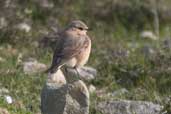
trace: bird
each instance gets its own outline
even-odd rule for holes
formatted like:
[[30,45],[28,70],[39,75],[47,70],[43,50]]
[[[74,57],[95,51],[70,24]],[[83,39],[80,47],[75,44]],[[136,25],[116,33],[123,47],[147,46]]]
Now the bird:
[[71,21],[65,29],[59,33],[59,40],[55,50],[53,56],[52,62],[50,68],[46,71],[51,74],[52,74],[57,72],[61,67],[65,66],[67,67],[76,69],[76,70],[78,74],[77,68],[78,68],[85,65],[87,62],[89,58],[91,51],[91,40],[89,36],[87,35],[87,31],[89,30],[88,26],[83,22],[80,20],[73,20],[75,21]]

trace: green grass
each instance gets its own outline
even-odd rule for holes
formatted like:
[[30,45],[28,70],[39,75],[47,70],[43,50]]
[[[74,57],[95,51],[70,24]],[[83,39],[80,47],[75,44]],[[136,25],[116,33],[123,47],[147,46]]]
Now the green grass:
[[[130,33],[121,33],[125,30],[118,32],[108,31],[104,31],[100,32],[97,28],[89,34],[93,37],[93,48],[88,65],[90,65],[96,68],[98,72],[97,78],[91,82],[99,89],[102,88],[106,88],[108,92],[112,92],[121,88],[126,88],[129,92],[129,93],[116,96],[112,99],[121,99],[138,100],[151,101],[165,105],[169,110],[168,106],[170,105],[164,103],[165,97],[169,97],[171,93],[171,82],[170,73],[159,69],[165,68],[171,64],[163,64],[170,60],[170,56],[167,51],[162,51],[164,55],[161,56],[149,57],[144,56],[141,52],[141,47],[150,41],[144,41],[137,38],[131,39],[132,35],[139,36],[134,33],[130,31]],[[1,78],[0,82],[2,86],[6,88],[10,91],[10,95],[17,101],[22,101],[23,107],[17,107],[16,104],[8,105],[1,97],[0,106],[7,108],[11,113],[22,114],[30,114],[40,112],[39,105],[40,107],[40,95],[44,82],[45,84],[46,75],[42,74],[27,75],[23,73],[22,65],[17,62],[17,58],[19,53],[23,53],[24,58],[34,57],[39,61],[45,63],[49,65],[52,57],[52,53],[47,51],[40,48],[36,48],[26,43],[26,45],[16,45],[11,48],[5,44],[1,46],[5,48],[1,50],[1,56],[7,60],[4,62],[0,63],[1,70],[0,74]],[[140,46],[133,51],[127,44],[131,42],[137,42]],[[91,103],[91,114],[100,114],[94,108],[95,103]],[[129,51],[129,55],[117,55],[119,49],[122,52]],[[97,97],[95,100],[99,101],[98,96],[94,95],[91,98],[93,99]],[[151,42],[154,47],[156,46],[155,42]],[[127,39],[123,39],[126,37],[127,35]],[[160,72],[156,73],[156,70]],[[161,48],[157,50],[162,50]],[[116,55],[113,54],[116,53]]]
[[[102,88],[106,88],[108,92],[112,92],[121,88],[125,88],[130,92],[127,94],[122,94],[113,98],[114,99],[120,99],[139,100],[152,101],[166,106],[166,107],[170,106],[168,104],[164,104],[165,97],[169,97],[171,93],[171,82],[170,73],[162,70],[159,70],[171,65],[166,63],[170,60],[170,56],[167,51],[162,51],[164,55],[161,56],[149,57],[144,56],[141,51],[141,47],[150,42],[151,41],[143,41],[136,37],[134,39],[130,39],[134,36],[138,36],[137,34],[131,31],[127,32],[124,30],[120,30],[120,32],[107,30],[108,31],[96,29],[89,33],[92,36],[93,48],[88,65],[90,65],[96,68],[98,72],[97,78],[91,82],[99,89]],[[22,101],[23,107],[17,107],[16,104],[8,105],[1,97],[0,106],[7,108],[11,113],[22,114],[30,114],[40,112],[39,105],[40,107],[40,95],[44,82],[45,84],[46,75],[42,74],[27,75],[23,73],[22,65],[17,62],[17,58],[19,53],[23,53],[23,58],[35,57],[39,61],[45,63],[49,65],[52,57],[52,52],[50,52],[45,49],[37,48],[32,46],[27,43],[23,46],[20,42],[21,45],[16,45],[11,48],[5,44],[2,45],[3,49],[0,50],[1,56],[7,60],[4,62],[0,63],[1,70],[0,74],[1,78],[0,82],[2,86],[6,88],[10,91],[10,95],[17,101]],[[132,51],[132,48],[128,46],[128,43],[135,43],[135,42],[139,44],[139,47]],[[100,114],[94,108],[95,103],[91,103],[91,114]],[[119,53],[118,50],[122,52],[130,51],[128,55],[116,55]],[[99,97],[94,94],[91,98],[93,99]],[[154,48],[156,46],[156,42],[151,42]],[[100,101],[98,98],[94,100]],[[156,70],[159,71],[156,74]],[[161,48],[157,50],[162,50]]]
[[[171,80],[169,68],[171,64],[170,62],[171,54],[169,50],[164,50],[161,45],[158,48],[158,43],[162,44],[163,39],[167,37],[171,37],[169,32],[171,31],[170,24],[162,23],[160,30],[160,35],[161,39],[158,41],[145,40],[140,38],[140,32],[145,29],[153,30],[152,22],[145,22],[142,27],[133,23],[128,23],[127,16],[125,19],[123,14],[110,14],[111,18],[107,17],[101,18],[93,14],[90,3],[90,1],[85,4],[89,7],[84,7],[85,2],[81,1],[76,4],[59,2],[55,1],[55,7],[51,9],[46,10],[31,0],[29,0],[28,7],[33,10],[31,14],[27,15],[24,12],[26,2],[19,1],[20,5],[15,9],[22,14],[22,19],[15,18],[11,20],[10,26],[5,29],[0,29],[0,51],[0,57],[5,58],[6,62],[0,62],[0,85],[6,88],[10,91],[9,95],[16,101],[20,101],[23,105],[21,107],[16,103],[10,105],[6,103],[3,97],[0,97],[0,106],[8,109],[13,114],[32,114],[40,112],[40,94],[46,79],[46,74],[39,74],[27,75],[23,73],[22,64],[17,62],[18,55],[22,53],[23,57],[23,61],[30,57],[36,58],[39,61],[48,65],[51,63],[52,53],[49,49],[36,47],[33,42],[37,41],[45,35],[39,31],[43,30],[52,32],[49,26],[49,18],[52,17],[59,21],[59,26],[65,26],[69,20],[78,19],[86,20],[92,31],[88,32],[92,40],[92,51],[88,65],[97,69],[98,73],[97,78],[90,83],[94,84],[99,89],[105,88],[109,93],[125,87],[129,92],[126,94],[122,94],[113,98],[115,99],[141,100],[154,102],[165,106],[165,110],[171,111],[171,105],[164,100],[170,97],[171,93]],[[15,29],[15,24],[24,19],[29,19],[32,23],[32,30],[28,33]],[[95,106],[96,102],[104,100],[93,94],[91,97],[91,106],[90,110],[91,114],[101,114],[95,110]],[[141,51],[145,45],[151,45],[156,50],[157,54],[146,56]],[[123,16],[120,22],[118,16]],[[140,22],[145,20],[140,20],[135,23]],[[14,17],[17,15],[13,12]],[[65,5],[69,6],[64,8]],[[127,14],[128,16],[132,14]]]

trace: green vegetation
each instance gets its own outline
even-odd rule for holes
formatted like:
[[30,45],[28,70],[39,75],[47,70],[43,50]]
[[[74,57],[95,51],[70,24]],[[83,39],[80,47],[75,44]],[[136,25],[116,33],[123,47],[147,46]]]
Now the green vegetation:
[[[80,0],[63,0],[65,1],[48,0],[55,5],[52,7],[43,7],[41,0],[36,2],[33,0],[28,0],[27,2],[23,2],[23,0],[15,0],[9,4],[9,9],[5,5],[5,1],[0,4],[2,12],[0,12],[7,22],[7,26],[0,28],[0,57],[5,58],[4,62],[0,62],[0,88],[4,87],[8,89],[11,96],[15,99],[16,103],[12,104],[7,104],[2,96],[0,96],[0,107],[5,107],[13,114],[34,114],[41,111],[39,110],[40,103],[40,93],[46,78],[46,75],[41,73],[32,75],[27,75],[23,72],[22,65],[18,60],[19,54],[23,55],[22,60],[32,57],[48,65],[50,64],[52,56],[52,50],[39,47],[34,43],[39,41],[43,36],[47,35],[46,32],[53,33],[52,26],[59,27],[64,27],[70,20],[77,19],[85,21],[93,30],[88,33],[92,38],[93,47],[90,59],[88,65],[92,66],[97,69],[98,75],[96,79],[91,82],[99,89],[106,88],[107,92],[112,92],[121,88],[125,88],[130,92],[116,97],[113,99],[123,99],[138,100],[151,101],[165,106],[164,110],[166,110],[171,114],[171,76],[170,78],[171,72],[171,52],[170,48],[163,48],[164,46],[163,40],[166,38],[171,37],[170,17],[164,14],[162,7],[167,6],[169,1],[161,2],[158,10],[160,22],[160,39],[156,41],[153,41],[149,39],[141,39],[140,36],[141,31],[148,30],[155,31],[153,12],[151,12],[152,6],[148,5],[148,1],[144,0],[141,2],[138,0],[127,1],[123,3],[119,1],[113,2],[110,0],[102,0],[96,1],[88,0],[84,1]],[[24,22],[28,23],[31,27],[31,31],[27,32],[17,29],[17,25]],[[154,53],[145,54],[142,50],[147,45],[154,49]],[[93,100],[91,107],[91,114],[100,114],[93,108],[95,104]],[[102,99],[95,95],[92,95],[97,101]],[[169,103],[165,99],[170,99]],[[16,7],[10,6],[10,5],[16,5]]]

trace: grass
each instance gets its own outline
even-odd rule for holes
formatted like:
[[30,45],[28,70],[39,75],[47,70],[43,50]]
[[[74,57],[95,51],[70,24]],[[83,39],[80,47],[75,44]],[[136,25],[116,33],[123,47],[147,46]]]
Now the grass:
[[[6,51],[4,52],[1,51],[1,53],[6,59],[6,61],[5,62],[0,64],[1,69],[2,67],[0,74],[1,78],[0,83],[3,87],[7,88],[10,92],[10,94],[15,101],[14,104],[10,105],[7,105],[7,103],[3,101],[3,97],[2,96],[0,104],[4,107],[6,107],[12,112],[10,113],[15,113],[17,112],[15,111],[20,111],[16,113],[18,114],[30,114],[34,112],[39,111],[40,99],[39,97],[40,95],[41,90],[45,81],[45,75],[42,74],[28,75],[24,73],[23,72],[22,65],[18,64],[17,61],[17,55],[19,55],[15,53],[16,55],[11,55],[10,52]],[[16,107],[18,101],[21,101],[23,104],[23,111],[19,108]],[[16,105],[15,103],[16,101]],[[13,112],[14,110],[15,112]]]
[[[6,61],[0,63],[0,86],[7,88],[10,92],[9,95],[16,101],[12,104],[7,104],[2,96],[0,98],[0,106],[8,109],[13,114],[34,114],[40,111],[40,93],[46,79],[46,74],[38,74],[28,75],[23,72],[22,65],[18,60],[19,53],[23,55],[23,61],[30,57],[36,58],[39,61],[48,65],[50,64],[52,56],[52,52],[45,48],[39,48],[32,42],[36,42],[44,35],[40,30],[51,32],[48,21],[50,17],[56,18],[59,22],[59,26],[64,26],[68,21],[76,18],[85,20],[92,29],[89,33],[91,37],[93,45],[92,46],[92,51],[88,65],[97,69],[98,73],[97,78],[90,83],[94,84],[99,89],[106,89],[109,93],[125,87],[129,92],[126,94],[122,94],[114,97],[113,99],[119,99],[138,100],[151,101],[165,106],[165,110],[171,113],[171,107],[170,102],[166,102],[166,99],[170,99],[171,91],[171,79],[169,70],[171,63],[169,62],[171,57],[170,51],[162,48],[162,41],[167,37],[171,37],[169,33],[170,29],[169,24],[165,24],[161,25],[160,35],[161,39],[158,41],[145,40],[140,38],[140,32],[146,28],[151,30],[153,27],[150,21],[145,23],[142,28],[137,27],[137,25],[129,25],[133,23],[125,24],[129,22],[122,17],[121,23],[118,18],[114,21],[113,14],[109,23],[107,20],[94,16],[93,18],[93,12],[90,12],[90,8],[89,1],[85,4],[89,6],[89,9],[84,8],[84,3],[80,1],[76,4],[68,3],[66,4],[55,2],[55,6],[59,4],[61,6],[46,10],[41,7],[30,0],[29,6],[28,8],[34,11],[30,14],[25,14],[21,2],[18,9],[22,15],[21,17],[26,18],[32,22],[32,30],[28,33],[15,29],[15,19],[13,19],[11,25],[4,29],[0,29],[0,57],[5,58]],[[91,97],[91,106],[90,110],[91,114],[101,114],[95,108],[96,102],[104,100],[93,94]],[[154,48],[156,53],[146,56],[142,53],[142,49],[145,45],[149,45]],[[66,9],[62,6],[69,5]],[[158,47],[158,42],[161,45]],[[71,11],[68,14],[67,11]],[[14,11],[12,15],[15,15]]]
[[[110,39],[104,40],[99,38],[98,40],[94,39],[92,40],[96,40],[90,60],[89,64],[96,68],[98,70],[98,74],[97,79],[91,82],[98,88],[106,88],[110,92],[117,90],[121,88],[126,88],[130,93],[119,96],[113,99],[121,99],[140,100],[144,100],[151,101],[165,105],[163,103],[163,99],[169,96],[171,92],[170,80],[169,72],[162,71],[156,74],[156,69],[161,69],[167,64],[163,64],[163,66],[157,66],[158,62],[154,57],[152,63],[151,60],[140,53],[140,49],[138,47],[135,52],[131,52],[125,44],[130,40],[121,41],[114,39],[109,35]],[[2,57],[6,58],[7,61],[1,64],[0,65],[2,69],[1,78],[0,83],[10,91],[10,95],[17,101],[22,101],[23,105],[24,105],[24,109],[16,108],[15,104],[9,107],[5,102],[1,102],[1,104],[12,112],[14,111],[18,111],[17,114],[32,113],[39,112],[40,98],[40,92],[43,85],[45,81],[45,75],[39,74],[32,75],[30,76],[23,73],[21,65],[17,63],[17,57],[20,49],[18,49],[18,54],[17,52],[12,55],[6,51],[1,53]],[[33,47],[21,48],[21,51],[27,55],[24,56],[29,56],[37,58],[40,61],[48,64],[50,63],[50,59],[52,55],[48,52],[38,49],[33,51]],[[129,56],[116,55],[112,55],[112,51],[117,51],[120,50],[122,51],[129,50],[130,52]],[[163,61],[168,61],[170,57],[167,53],[163,58],[158,58],[162,64]],[[139,42],[142,46],[146,42]],[[92,109],[92,113],[94,113],[95,109]],[[102,33],[101,37],[106,35]],[[115,46],[119,43],[119,46]],[[40,56],[44,54],[44,57]],[[6,49],[9,51],[11,49]],[[27,112],[23,112],[23,110]]]
[[[107,91],[110,92],[117,90],[121,88],[125,88],[130,92],[127,94],[123,94],[115,97],[112,99],[120,99],[139,100],[152,101],[166,106],[170,106],[168,104],[164,104],[164,99],[170,96],[171,92],[170,77],[170,73],[162,70],[160,71],[161,68],[169,67],[169,63],[164,65],[165,62],[169,61],[170,57],[167,52],[168,51],[164,52],[164,55],[152,57],[147,57],[141,53],[141,48],[150,41],[144,41],[136,38],[130,39],[134,36],[139,36],[132,32],[121,33],[125,30],[119,32],[108,31],[99,31],[97,28],[89,34],[93,37],[93,49],[91,55],[90,60],[88,64],[94,67],[98,70],[98,75],[96,79],[91,82],[99,89],[102,88],[107,88]],[[52,57],[52,53],[42,49],[34,47],[26,43],[26,45],[16,45],[11,47],[3,43],[1,52],[1,56],[7,60],[0,63],[1,70],[0,74],[1,78],[0,82],[2,86],[6,88],[10,91],[10,95],[17,101],[21,101],[24,107],[17,107],[17,104],[8,105],[1,96],[0,106],[8,109],[11,113],[22,114],[30,114],[40,112],[39,105],[40,107],[40,93],[44,83],[45,83],[46,75],[42,74],[27,75],[23,73],[22,66],[17,60],[19,53],[22,53],[24,57],[22,58],[34,57],[39,61],[44,63],[49,64]],[[127,44],[134,43],[138,43],[139,47],[134,50]],[[99,113],[94,108],[94,106],[91,106],[91,114]],[[99,96],[94,95],[92,99]],[[154,47],[156,46],[154,41],[152,44],[154,43]],[[155,73],[157,69],[159,72]]]

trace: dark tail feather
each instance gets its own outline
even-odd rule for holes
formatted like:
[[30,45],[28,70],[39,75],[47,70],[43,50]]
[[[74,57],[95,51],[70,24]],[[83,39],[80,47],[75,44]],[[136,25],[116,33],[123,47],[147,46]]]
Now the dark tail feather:
[[51,67],[44,72],[45,73],[53,73],[57,72],[58,68],[59,67]]
[[50,68],[49,68],[45,70],[44,73],[49,73],[50,72]]
[[54,57],[55,58],[52,63],[51,67],[44,72],[47,73],[54,73],[59,69],[59,65],[61,61],[61,59],[57,57],[56,58]]

